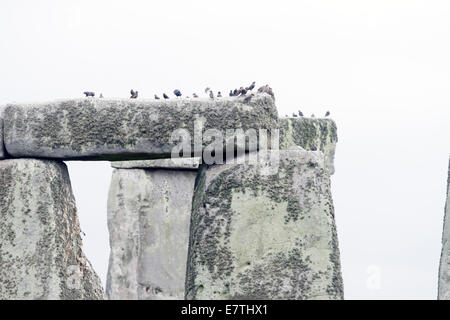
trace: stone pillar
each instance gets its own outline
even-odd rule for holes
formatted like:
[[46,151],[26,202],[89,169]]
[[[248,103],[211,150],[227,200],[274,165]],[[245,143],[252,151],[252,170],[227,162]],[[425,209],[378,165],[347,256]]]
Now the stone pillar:
[[[253,153],[251,157],[260,156],[257,162],[233,163],[201,168],[197,182],[193,202],[186,288],[186,299],[343,299],[343,286],[340,267],[340,260],[329,174],[322,152],[309,152],[297,147],[297,149],[267,152],[271,159],[264,157],[265,152]],[[277,153],[279,157],[278,170],[271,174],[265,166],[269,162],[275,169]]]
[[100,280],[83,253],[75,202],[66,165],[62,162],[56,161],[27,159],[0,160],[0,299],[102,299],[104,295]]
[[321,150],[324,154],[327,166],[331,175],[335,173],[334,162],[336,144],[338,140],[336,123],[332,119],[316,118],[284,118],[280,119],[280,149],[286,149],[293,146],[299,146],[309,151]]
[[189,239],[189,230],[192,202],[192,197],[199,160],[187,159],[169,160],[156,160],[113,162],[114,170],[109,193],[108,206],[108,222],[111,249],[106,291],[109,299],[184,299],[187,254]]
[[450,300],[450,162],[449,164],[449,170],[447,192],[447,198],[445,208],[444,228],[443,232],[442,243],[442,249],[440,265],[439,273],[439,277],[438,300]]

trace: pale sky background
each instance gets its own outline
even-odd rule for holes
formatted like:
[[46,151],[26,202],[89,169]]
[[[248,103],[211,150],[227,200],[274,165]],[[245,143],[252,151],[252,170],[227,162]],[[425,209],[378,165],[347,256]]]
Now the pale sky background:
[[[127,97],[131,88],[138,89],[142,97],[152,97],[154,93],[171,92],[177,87],[184,93],[201,92],[207,85],[224,92],[255,80],[258,85],[269,83],[275,91],[280,116],[300,109],[306,114],[322,115],[328,109],[337,123],[339,139],[336,156],[336,171],[332,181],[346,299],[436,299],[437,281],[450,144],[450,1],[385,0],[237,1],[67,1],[22,1],[0,0],[0,103],[35,101],[82,96],[82,91],[91,90],[109,97]],[[106,216],[107,195],[112,170],[107,162],[68,162],[83,231],[85,252],[104,282],[106,278],[109,250]],[[379,270],[380,286],[373,285]]]

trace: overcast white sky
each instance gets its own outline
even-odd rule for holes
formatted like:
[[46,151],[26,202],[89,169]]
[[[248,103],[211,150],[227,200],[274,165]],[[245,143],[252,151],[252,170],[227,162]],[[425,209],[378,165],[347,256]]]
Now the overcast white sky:
[[[320,115],[329,109],[338,126],[339,140],[336,157],[336,173],[332,178],[346,299],[436,298],[438,271],[450,144],[450,1],[381,0],[235,1],[76,1],[34,1],[0,0],[0,103],[35,101],[81,96],[82,91],[91,90],[106,96],[127,97],[131,88],[137,89],[145,98],[178,88],[187,93],[200,92],[207,85],[223,91],[255,81],[259,84],[269,83],[275,91],[280,116],[301,109],[304,113]],[[109,252],[106,213],[107,194],[112,170],[107,162],[68,162],[83,231],[85,250],[96,270],[105,282]],[[373,286],[372,279],[378,269],[381,277],[380,287]]]

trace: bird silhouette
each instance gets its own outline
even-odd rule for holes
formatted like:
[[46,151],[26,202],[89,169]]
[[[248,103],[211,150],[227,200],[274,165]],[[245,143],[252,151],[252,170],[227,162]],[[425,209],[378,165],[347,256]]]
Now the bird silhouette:
[[138,96],[138,91],[134,91],[132,88],[130,91],[131,97],[129,98],[134,99],[136,99]]
[[249,87],[245,88],[247,91],[250,91],[254,89],[255,87],[255,81],[253,81],[251,85]]
[[103,96],[101,92],[99,98],[103,98]]
[[164,93],[163,94],[163,98],[165,99],[169,99],[169,96]]
[[293,113],[293,115],[292,113],[293,117],[298,117],[297,114]]
[[158,100],[161,98],[159,96],[155,94],[154,97],[157,101]]
[[312,113],[311,118],[315,118],[315,115],[313,114]]
[[325,117],[326,117],[330,116],[330,112],[328,110],[325,115]]
[[233,90],[230,90],[229,95],[231,98],[233,95]]
[[210,90],[209,86],[208,88],[207,86],[204,91],[206,93],[208,93]]
[[218,97],[222,97],[222,95],[220,91],[218,91],[217,96]]
[[195,93],[193,93],[193,97],[196,98],[198,98],[198,95]]
[[299,110],[298,113],[299,116],[302,117],[304,116],[302,112]]
[[214,95],[212,91],[210,89],[209,93],[209,97],[212,99],[214,99]]
[[233,95],[233,96],[237,96],[239,94],[239,90],[236,88],[235,90],[234,88]]
[[263,86],[258,89],[258,93],[266,93],[270,95],[275,100],[274,95],[272,88],[267,85],[265,85]]
[[176,89],[175,88],[174,92],[173,92],[176,97],[181,97],[182,94],[181,94],[180,90]]
[[85,94],[86,97],[94,97],[95,95],[95,93],[90,91],[86,91],[82,93]]

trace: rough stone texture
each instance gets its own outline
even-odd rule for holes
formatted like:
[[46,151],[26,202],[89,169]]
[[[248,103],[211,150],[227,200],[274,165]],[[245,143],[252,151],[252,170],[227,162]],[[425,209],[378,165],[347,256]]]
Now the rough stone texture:
[[[63,159],[122,160],[132,160],[167,157],[178,142],[169,141],[174,130],[185,128],[190,134],[192,145],[194,138],[194,121],[203,121],[203,131],[207,129],[218,129],[225,133],[225,129],[269,129],[278,127],[278,115],[273,99],[266,94],[258,94],[247,104],[243,103],[243,98],[195,99],[146,100],[137,99],[115,100],[89,98],[57,101],[41,104],[23,104],[7,105],[5,111],[5,146],[8,153],[15,157],[39,157]],[[203,146],[211,144],[204,141]]]
[[65,164],[58,161],[28,159],[0,160],[0,299],[102,299],[104,295],[100,281],[82,251],[82,243],[74,198],[72,192],[68,172]]
[[107,282],[107,296],[111,299],[184,299],[186,267],[192,198],[196,175],[196,171],[191,170],[123,169],[116,169],[113,173],[109,194],[108,205],[108,222],[111,249]]
[[[257,165],[234,163],[201,168],[196,184],[192,212],[186,291],[186,299],[343,299],[343,291],[338,244],[330,185],[329,172],[326,168],[322,152],[308,152],[297,149],[280,151],[279,169],[275,175],[266,175],[267,171],[263,169],[265,163],[272,163],[263,156]],[[274,150],[269,155],[276,155]]]
[[444,227],[442,241],[442,249],[440,265],[439,276],[439,280],[438,299],[443,300],[450,300],[450,161],[449,164],[449,170],[447,192],[447,199],[445,207]]
[[147,160],[143,160],[119,161],[111,162],[111,166],[114,168],[130,169],[133,168],[152,168],[177,169],[198,170],[201,160],[201,158],[197,157],[195,158],[181,158],[165,159]]
[[306,150],[319,150],[324,153],[326,161],[330,174],[334,174],[334,159],[337,140],[337,128],[335,123],[332,119],[316,118],[286,118],[280,119],[280,149],[285,149],[291,146],[297,145],[302,147]]
[[3,137],[4,136],[3,131],[3,119],[1,117],[1,113],[0,116],[0,159],[4,159],[5,157],[5,153]]

